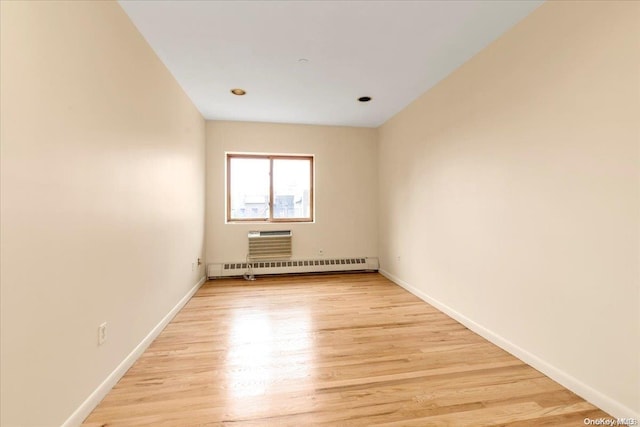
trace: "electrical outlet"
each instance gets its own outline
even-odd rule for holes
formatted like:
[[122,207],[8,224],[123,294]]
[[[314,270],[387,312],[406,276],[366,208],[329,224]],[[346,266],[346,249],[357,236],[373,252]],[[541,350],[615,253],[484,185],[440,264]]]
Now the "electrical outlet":
[[105,322],[98,326],[98,345],[103,345],[107,338],[107,322]]
[[195,263],[192,263],[191,269],[193,270],[191,271],[195,271]]
[[324,252],[323,249],[319,249],[318,254],[319,252],[319,256],[324,256]]

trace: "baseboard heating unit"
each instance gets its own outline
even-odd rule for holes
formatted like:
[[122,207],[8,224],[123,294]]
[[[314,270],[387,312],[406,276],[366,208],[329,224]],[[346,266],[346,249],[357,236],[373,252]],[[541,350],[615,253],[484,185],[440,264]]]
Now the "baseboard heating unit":
[[[251,262],[252,272],[256,275],[281,274],[327,272],[358,271],[378,271],[379,267],[379,263],[378,258],[370,257],[356,257],[354,258],[341,258],[329,259],[321,258],[317,259],[295,260],[264,260]],[[249,270],[249,263],[245,262],[231,262],[227,263],[212,263],[207,265],[207,275],[209,279],[224,277],[243,276]]]

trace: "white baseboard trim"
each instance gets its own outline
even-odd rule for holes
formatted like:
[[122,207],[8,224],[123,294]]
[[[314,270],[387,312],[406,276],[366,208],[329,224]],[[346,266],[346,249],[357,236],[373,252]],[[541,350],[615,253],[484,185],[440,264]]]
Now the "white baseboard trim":
[[385,277],[449,316],[484,338],[513,355],[599,408],[616,418],[633,418],[640,421],[640,413],[637,412],[606,395],[598,391],[528,351],[520,347],[501,336],[479,324],[443,303],[431,297],[424,292],[390,273],[380,268],[379,272]]
[[76,427],[81,425],[85,419],[95,408],[142,354],[153,341],[206,281],[206,277],[202,277],[187,293],[161,320],[135,348],[71,415],[62,425],[62,427]]

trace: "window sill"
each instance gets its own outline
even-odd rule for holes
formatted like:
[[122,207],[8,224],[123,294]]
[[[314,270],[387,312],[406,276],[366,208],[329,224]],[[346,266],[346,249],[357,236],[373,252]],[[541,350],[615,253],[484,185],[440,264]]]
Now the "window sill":
[[309,219],[299,220],[289,219],[272,221],[266,220],[259,220],[250,219],[246,220],[226,220],[224,224],[251,224],[253,225],[258,224],[262,224],[266,225],[268,224],[275,225],[298,224],[314,224],[316,220],[307,220]]

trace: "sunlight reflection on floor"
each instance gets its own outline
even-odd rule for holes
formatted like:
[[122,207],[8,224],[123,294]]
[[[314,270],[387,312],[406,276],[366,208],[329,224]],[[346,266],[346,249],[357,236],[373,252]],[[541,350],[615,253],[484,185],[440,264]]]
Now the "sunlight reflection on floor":
[[243,404],[242,399],[273,392],[278,383],[285,382],[308,383],[313,355],[310,314],[307,310],[293,308],[284,312],[281,309],[276,317],[266,309],[238,309],[233,312],[226,359],[227,385],[229,397],[239,409]]

